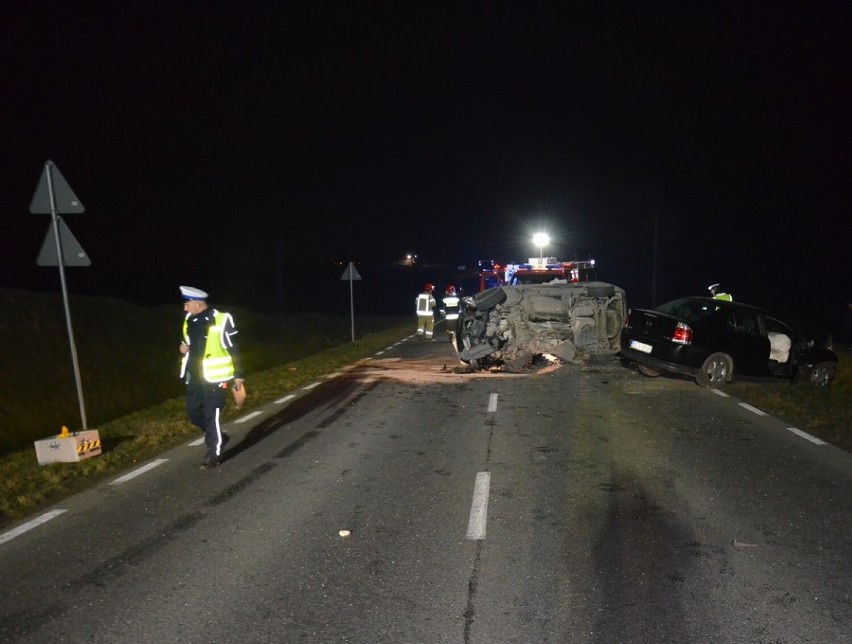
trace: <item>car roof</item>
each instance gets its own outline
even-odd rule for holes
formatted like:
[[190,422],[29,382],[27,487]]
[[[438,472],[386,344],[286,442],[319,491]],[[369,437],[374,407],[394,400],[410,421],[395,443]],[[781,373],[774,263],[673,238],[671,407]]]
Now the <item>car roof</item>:
[[764,308],[740,302],[722,300],[710,297],[702,296],[687,296],[682,298],[678,298],[660,306],[665,306],[670,303],[685,300],[698,303],[704,305],[711,305],[718,306],[722,308],[729,308],[745,310],[750,310],[758,313],[769,314],[769,312]]

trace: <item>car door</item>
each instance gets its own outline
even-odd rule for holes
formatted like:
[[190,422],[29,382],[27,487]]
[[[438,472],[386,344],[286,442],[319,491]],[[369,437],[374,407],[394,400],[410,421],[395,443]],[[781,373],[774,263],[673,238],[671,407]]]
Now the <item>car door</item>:
[[729,312],[727,325],[732,357],[734,361],[734,373],[751,376],[765,376],[769,375],[768,365],[770,349],[770,343],[762,328],[762,319],[758,312],[747,309],[734,309]]

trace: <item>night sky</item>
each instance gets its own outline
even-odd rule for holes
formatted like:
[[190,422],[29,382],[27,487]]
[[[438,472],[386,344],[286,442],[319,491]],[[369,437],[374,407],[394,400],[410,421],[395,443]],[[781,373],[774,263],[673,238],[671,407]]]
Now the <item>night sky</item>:
[[737,299],[782,310],[800,304],[819,319],[838,325],[852,293],[850,262],[850,104],[852,4],[844,2],[604,2],[600,3],[396,2],[272,2],[4,3],[0,9],[0,57],[3,73],[0,213],[5,228],[0,287],[59,290],[58,270],[35,265],[51,217],[27,212],[45,160],[53,160],[87,210],[63,217],[93,263],[67,272],[71,292],[117,296],[149,304],[176,302],[179,283],[199,286],[235,305],[272,309],[341,293],[339,262],[358,261],[365,288],[387,288],[387,298],[413,304],[414,292],[397,293],[393,276],[406,253],[418,254],[418,276],[434,274],[436,283],[452,268],[486,257],[508,262],[538,255],[531,236],[542,229],[554,238],[547,255],[598,260],[600,278],[624,287],[634,307],[705,291],[716,280]]

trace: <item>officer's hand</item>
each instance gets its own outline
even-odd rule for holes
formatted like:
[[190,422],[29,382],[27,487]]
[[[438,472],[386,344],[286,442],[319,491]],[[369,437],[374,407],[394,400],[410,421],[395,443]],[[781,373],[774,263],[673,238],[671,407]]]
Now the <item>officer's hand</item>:
[[245,379],[241,378],[235,378],[234,381],[234,389],[237,391],[241,390],[243,385],[245,381]]
[[188,345],[184,342],[183,342],[179,345],[179,349],[180,353],[185,354],[190,350],[189,345]]

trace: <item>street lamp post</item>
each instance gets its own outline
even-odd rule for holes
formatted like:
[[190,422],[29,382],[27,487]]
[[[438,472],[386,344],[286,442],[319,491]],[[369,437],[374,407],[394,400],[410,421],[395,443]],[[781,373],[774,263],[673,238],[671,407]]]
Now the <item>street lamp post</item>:
[[541,232],[537,232],[533,237],[533,243],[539,247],[540,253],[540,264],[544,266],[543,255],[543,247],[549,244],[550,239],[549,234]]

